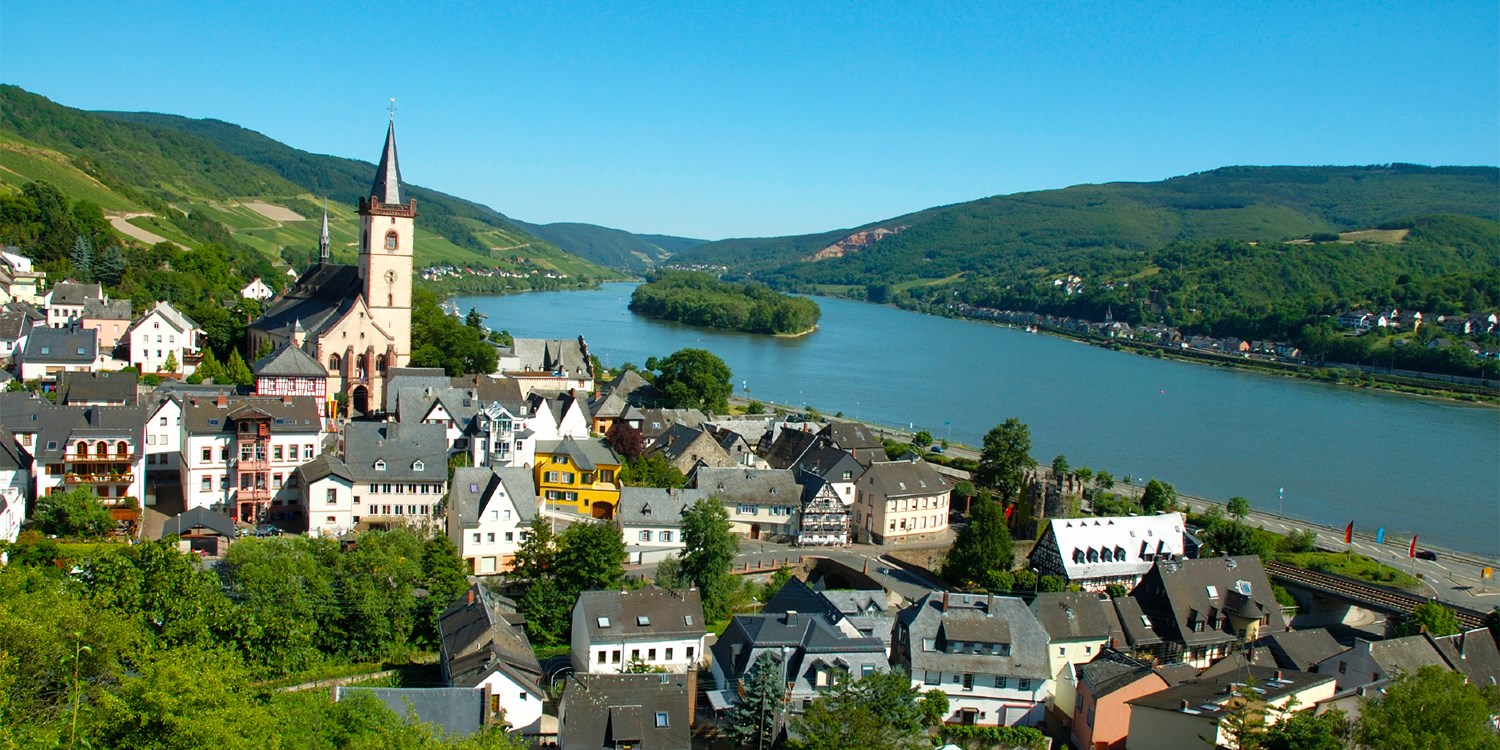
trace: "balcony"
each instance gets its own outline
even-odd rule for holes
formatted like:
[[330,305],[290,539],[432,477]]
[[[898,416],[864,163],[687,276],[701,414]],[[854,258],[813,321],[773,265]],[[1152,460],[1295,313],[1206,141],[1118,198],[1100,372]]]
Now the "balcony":
[[133,482],[133,474],[128,472],[122,473],[88,473],[66,472],[64,476],[64,484],[127,484]]
[[235,491],[234,502],[269,502],[274,494],[271,490],[263,487],[253,487],[251,488],[241,488]]
[[134,463],[137,455],[133,453],[82,454],[74,453],[65,455],[65,460],[72,463]]
[[265,471],[270,469],[270,461],[263,455],[246,458],[240,458],[235,462],[235,467],[242,471]]

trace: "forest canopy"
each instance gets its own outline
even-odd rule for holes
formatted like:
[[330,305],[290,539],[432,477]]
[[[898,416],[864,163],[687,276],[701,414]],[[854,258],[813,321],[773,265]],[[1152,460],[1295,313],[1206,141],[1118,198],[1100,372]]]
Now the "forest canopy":
[[634,312],[652,317],[699,326],[753,333],[798,334],[813,330],[820,316],[820,307],[811,300],[778,293],[761,284],[723,282],[706,273],[682,271],[662,271],[651,275],[632,295],[629,307]]

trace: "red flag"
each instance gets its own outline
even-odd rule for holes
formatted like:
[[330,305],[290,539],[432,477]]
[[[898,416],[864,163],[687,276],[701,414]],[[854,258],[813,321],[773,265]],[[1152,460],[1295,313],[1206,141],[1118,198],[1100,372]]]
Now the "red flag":
[[1354,525],[1353,521],[1351,521],[1346,528],[1345,536],[1345,540],[1346,544],[1352,543],[1352,536]]
[[1416,552],[1417,548],[1417,537],[1418,536],[1414,535],[1409,550],[1409,557],[1415,557]]
[[1004,512],[1004,517],[1008,522],[1011,518],[1012,514],[1014,510],[1014,506],[1007,506]]

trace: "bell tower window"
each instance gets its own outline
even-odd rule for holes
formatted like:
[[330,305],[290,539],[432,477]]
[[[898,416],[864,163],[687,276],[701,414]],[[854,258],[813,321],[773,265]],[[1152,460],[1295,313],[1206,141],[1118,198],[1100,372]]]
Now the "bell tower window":
[[385,236],[385,249],[388,251],[393,252],[397,250],[399,245],[399,239],[398,234],[394,231],[390,231]]

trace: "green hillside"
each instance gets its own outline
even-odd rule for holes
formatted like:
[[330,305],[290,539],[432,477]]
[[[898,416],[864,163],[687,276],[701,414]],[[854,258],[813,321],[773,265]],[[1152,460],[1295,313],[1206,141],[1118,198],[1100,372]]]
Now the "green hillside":
[[[365,162],[306,153],[229,123],[144,113],[94,113],[65,107],[14,86],[0,86],[0,184],[16,189],[31,181],[47,181],[75,200],[88,200],[116,217],[140,213],[128,223],[167,240],[190,246],[207,241],[232,241],[298,267],[312,258],[316,248],[323,209],[328,208],[336,261],[355,261],[359,227],[354,205],[368,189],[375,166]],[[531,235],[492,209],[419,186],[406,186],[419,205],[418,227],[423,236],[416,249],[418,268],[438,265],[560,275],[572,284],[622,277],[618,273],[573,255]]]
[[546,240],[574,254],[604,266],[635,272],[641,272],[678,254],[704,244],[704,240],[658,235],[638,235],[622,230],[582,223],[552,223],[543,225],[515,222],[532,235]]
[[[1452,213],[1500,220],[1500,171],[1490,167],[1456,168],[1391,165],[1371,167],[1230,167],[1153,183],[1112,183],[994,197],[927,210],[851,229],[804,236],[716,241],[678,255],[673,263],[722,265],[786,284],[892,284],[913,279],[944,279],[960,272],[970,277],[1003,276],[1027,269],[1040,274],[1088,265],[1114,257],[1158,249],[1175,242],[1213,239],[1280,241],[1319,233],[1364,228],[1405,217]],[[843,257],[808,263],[807,257],[855,232],[879,227],[905,229]]]

